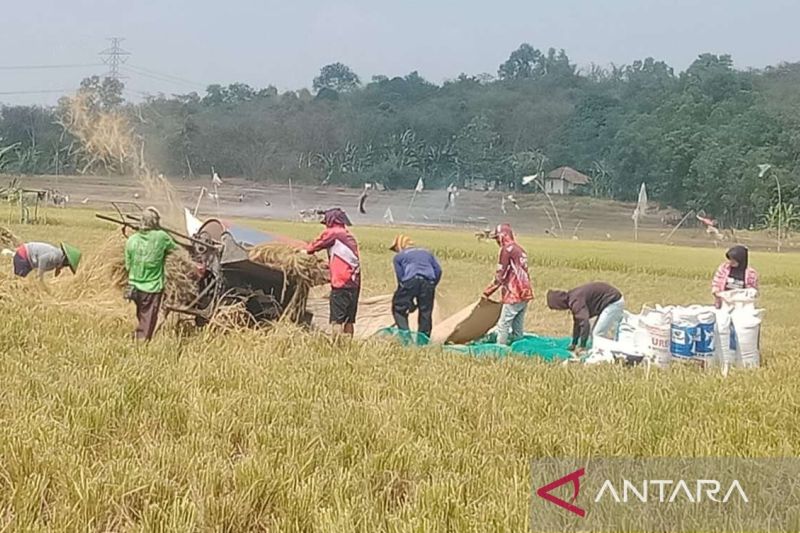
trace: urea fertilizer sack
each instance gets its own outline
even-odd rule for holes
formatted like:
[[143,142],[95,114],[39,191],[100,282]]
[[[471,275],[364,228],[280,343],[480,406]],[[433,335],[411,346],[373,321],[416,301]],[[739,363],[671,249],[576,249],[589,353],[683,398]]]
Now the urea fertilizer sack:
[[670,314],[656,309],[647,309],[642,312],[640,319],[640,327],[644,332],[643,336],[644,346],[642,347],[643,355],[649,359],[656,365],[663,368],[669,366],[672,356],[670,349],[671,317]]

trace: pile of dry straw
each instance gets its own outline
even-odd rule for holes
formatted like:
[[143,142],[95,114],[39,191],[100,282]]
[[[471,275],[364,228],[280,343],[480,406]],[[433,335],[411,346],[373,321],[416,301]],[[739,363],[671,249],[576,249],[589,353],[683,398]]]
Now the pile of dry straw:
[[[327,266],[321,258],[302,253],[295,247],[280,243],[268,243],[251,248],[248,253],[250,261],[261,264],[274,269],[281,270],[284,274],[284,293],[290,285],[294,288],[294,292],[290,300],[285,307],[282,319],[292,322],[297,322],[303,319],[310,290],[314,287],[326,283],[329,277]],[[284,294],[281,294],[281,302],[284,298]]]
[[15,250],[21,243],[20,239],[15,235],[8,229],[0,225],[0,249],[6,249]]

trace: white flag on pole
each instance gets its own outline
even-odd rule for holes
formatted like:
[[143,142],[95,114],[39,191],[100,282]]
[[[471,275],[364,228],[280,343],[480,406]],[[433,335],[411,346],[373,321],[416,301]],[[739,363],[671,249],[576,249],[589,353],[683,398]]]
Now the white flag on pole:
[[637,207],[641,215],[645,215],[647,208],[647,204],[648,200],[646,188],[646,184],[642,182],[640,189],[638,198]]
[[422,177],[420,177],[417,183],[415,188],[415,192],[418,193],[422,192],[424,188],[424,185]]
[[196,217],[186,208],[184,208],[186,230],[188,235],[192,236],[196,234],[200,229],[203,223]]

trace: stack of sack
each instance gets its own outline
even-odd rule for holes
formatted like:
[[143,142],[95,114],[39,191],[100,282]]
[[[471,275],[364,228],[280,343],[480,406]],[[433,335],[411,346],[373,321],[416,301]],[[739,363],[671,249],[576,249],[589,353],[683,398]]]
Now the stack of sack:
[[675,362],[687,361],[701,364],[704,368],[719,367],[726,373],[731,367],[746,368],[760,367],[760,332],[763,310],[756,308],[757,291],[752,289],[730,291],[720,294],[723,303],[720,309],[709,306],[675,306],[646,308],[637,316],[626,311],[620,326],[617,341],[594,337],[592,350],[585,363],[590,364],[624,359],[629,360],[644,360],[658,367],[664,368]]

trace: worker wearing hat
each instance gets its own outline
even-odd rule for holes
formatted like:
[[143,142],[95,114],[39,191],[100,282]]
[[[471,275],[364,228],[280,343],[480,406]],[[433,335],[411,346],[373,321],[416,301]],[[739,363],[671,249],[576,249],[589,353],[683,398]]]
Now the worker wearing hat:
[[415,247],[412,241],[408,236],[399,234],[395,238],[390,248],[395,254],[393,263],[398,285],[393,297],[392,306],[396,326],[401,330],[409,331],[408,315],[415,309],[419,310],[418,321],[418,332],[425,334],[428,339],[432,329],[432,315],[434,304],[436,288],[441,279],[442,271],[438,262],[431,252],[422,248]]
[[74,275],[81,260],[81,252],[75,247],[63,242],[58,246],[41,242],[31,242],[20,245],[16,250],[13,259],[14,274],[21,277],[27,277],[33,270],[37,270],[39,279],[43,280],[45,272],[55,271],[55,276],[59,276],[63,268],[68,267]]
[[156,327],[165,284],[165,264],[167,255],[178,246],[169,234],[160,228],[160,215],[156,208],[148,207],[143,212],[139,222],[139,229],[127,239],[125,250],[125,267],[128,274],[128,289],[126,297],[135,303],[138,323],[133,336],[138,340],[150,341]]
[[511,226],[507,224],[499,224],[491,234],[500,247],[500,252],[494,281],[483,291],[483,297],[488,298],[500,288],[503,306],[497,328],[497,344],[508,344],[521,337],[524,333],[524,323],[528,302],[533,299],[533,290],[528,270],[527,253],[516,241]]

